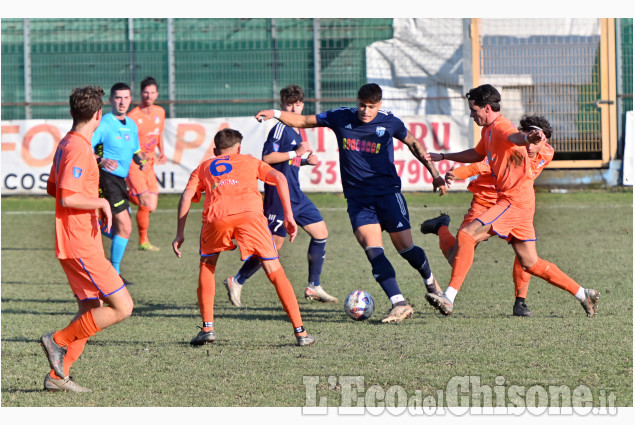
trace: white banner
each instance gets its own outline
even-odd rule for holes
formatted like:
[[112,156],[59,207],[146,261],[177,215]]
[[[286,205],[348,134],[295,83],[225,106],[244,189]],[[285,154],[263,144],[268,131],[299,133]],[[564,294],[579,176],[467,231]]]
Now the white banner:
[[[223,128],[235,128],[243,134],[242,153],[260,158],[264,141],[275,120],[270,120],[261,124],[252,117],[193,119],[166,119],[163,145],[169,163],[155,166],[155,172],[159,181],[161,193],[182,193],[192,170],[203,160],[212,156],[212,143],[215,133]],[[72,120],[21,120],[17,121],[3,121],[1,125],[2,167],[2,195],[24,194],[33,195],[46,193],[46,183],[57,144],[71,127]],[[301,168],[300,179],[302,189],[308,192],[341,192],[337,143],[333,132],[327,128],[302,129],[303,139],[309,141],[320,162],[315,167],[305,166]],[[433,116],[401,117],[408,129],[430,152],[457,152],[471,147],[464,135],[467,118],[460,122],[450,116],[437,115]],[[395,164],[401,177],[404,191],[432,191],[431,177],[423,165],[416,160],[405,145],[395,139]],[[437,164],[440,173],[445,174],[451,165],[447,160]],[[452,189],[464,189],[467,183],[456,183]]]

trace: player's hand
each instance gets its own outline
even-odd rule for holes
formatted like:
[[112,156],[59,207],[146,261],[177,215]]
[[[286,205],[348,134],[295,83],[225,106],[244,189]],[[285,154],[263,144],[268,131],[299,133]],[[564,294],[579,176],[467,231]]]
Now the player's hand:
[[262,122],[261,123],[274,117],[274,111],[271,109],[267,110],[263,110],[259,111],[255,116],[255,118],[258,122]]
[[112,225],[112,212],[110,208],[110,205],[106,199],[103,199],[103,202],[99,209],[99,213],[101,228],[106,234],[110,233]]
[[182,254],[181,254],[180,250],[179,250],[183,243],[185,239],[183,235],[179,235],[177,234],[172,244],[173,250],[175,254],[180,259]]
[[312,166],[317,165],[318,161],[318,159],[317,155],[314,154],[313,151],[309,151],[309,155],[307,158],[307,163]]
[[445,176],[445,180],[447,188],[449,189],[452,183],[456,178],[454,171],[456,167],[456,163],[452,165],[452,167],[448,171]]
[[432,184],[433,182],[433,191],[436,193],[437,189],[441,191],[440,196],[442,196],[446,194],[447,190],[446,183],[442,176],[437,176],[439,177],[434,178]]
[[283,224],[289,236],[289,241],[292,243],[297,235],[297,231],[298,231],[297,225],[293,217],[290,218],[285,215],[285,218]]
[[105,159],[103,157],[99,165],[104,169],[111,172],[115,170],[118,166],[118,162],[116,160],[112,159]]
[[295,151],[297,155],[298,156],[302,156],[304,153],[309,152],[311,151],[311,147],[309,142],[308,141],[305,141],[301,142]]
[[532,130],[531,132],[527,134],[527,138],[528,142],[533,144],[541,142],[544,135],[542,131],[536,130]]
[[427,152],[428,153],[424,154],[424,158],[429,162],[431,161],[433,162],[437,162],[443,160],[443,156],[441,154],[437,153],[433,153]]
[[164,153],[160,153],[158,156],[158,161],[157,159],[158,164],[163,164],[167,163],[168,160],[167,157]]

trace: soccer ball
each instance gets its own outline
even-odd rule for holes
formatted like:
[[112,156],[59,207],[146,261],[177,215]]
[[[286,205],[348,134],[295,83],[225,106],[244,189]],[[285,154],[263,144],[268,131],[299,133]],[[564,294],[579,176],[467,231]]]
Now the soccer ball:
[[371,317],[374,311],[375,306],[373,297],[368,292],[361,290],[355,290],[348,295],[344,304],[346,314],[354,320],[361,321],[365,320]]

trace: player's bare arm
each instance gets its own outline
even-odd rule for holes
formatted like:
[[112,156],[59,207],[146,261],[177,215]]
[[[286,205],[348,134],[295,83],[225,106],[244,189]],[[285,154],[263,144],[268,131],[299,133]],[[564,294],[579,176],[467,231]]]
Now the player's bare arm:
[[286,152],[272,152],[264,156],[263,156],[262,160],[270,165],[279,163],[287,161],[296,157],[297,156],[302,156],[307,152],[311,152],[310,142],[304,141],[300,143],[297,149],[292,151]]
[[482,161],[486,157],[478,153],[475,149],[471,148],[464,151],[452,153],[428,153],[427,156],[430,160],[436,162],[441,161],[445,159],[457,162],[468,163],[473,163]]
[[269,109],[270,110],[261,110],[255,115],[255,119],[260,122],[262,122],[274,118],[276,118],[285,125],[296,128],[308,128],[317,127],[317,119],[315,115],[305,115],[297,114],[292,112]]
[[526,146],[530,144],[538,143],[545,137],[543,132],[539,130],[533,130],[529,133],[523,132],[519,132],[512,134],[508,137],[508,140],[517,145],[522,146]]
[[284,175],[276,170],[271,170],[267,175],[265,182],[271,184],[275,185],[280,198],[284,213],[285,218],[283,224],[289,235],[289,241],[293,242],[297,234],[297,225],[294,219],[290,201],[290,198],[287,179]]
[[70,195],[63,197],[59,200],[61,207],[85,210],[98,210],[101,222],[107,233],[109,233],[112,225],[112,213],[108,201],[104,198],[92,198],[77,192],[75,192]]
[[433,178],[433,191],[436,192],[438,188],[441,192],[440,195],[442,196],[446,194],[447,190],[446,183],[442,176],[441,176],[433,162],[426,157],[427,152],[418,140],[408,130],[406,138],[402,142],[407,145],[412,154],[427,168]]
[[178,210],[177,229],[176,236],[172,244],[173,250],[175,254],[178,258],[181,258],[181,254],[180,249],[185,239],[184,235],[186,222],[192,200],[196,192],[192,189],[185,189],[180,199],[178,206]]

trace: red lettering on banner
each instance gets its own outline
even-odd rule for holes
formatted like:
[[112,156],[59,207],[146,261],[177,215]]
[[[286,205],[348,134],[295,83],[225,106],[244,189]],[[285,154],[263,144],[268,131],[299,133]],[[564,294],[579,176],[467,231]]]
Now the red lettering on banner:
[[426,136],[427,136],[428,130],[427,125],[424,123],[414,123],[414,122],[409,124],[411,134],[419,141],[423,141]]
[[[199,147],[203,144],[205,137],[205,127],[199,124],[189,123],[180,123],[177,125],[175,149],[174,156],[172,160],[176,164],[180,164],[184,149],[195,149]],[[193,133],[194,135],[194,139],[187,142],[186,137]]]
[[[60,131],[54,126],[46,124],[40,124],[42,125],[37,125],[29,129],[25,135],[22,143],[21,154],[24,161],[28,166],[37,167],[43,167],[51,164],[59,141],[60,141],[61,137]],[[39,133],[48,133],[54,141],[52,149],[46,157],[42,159],[37,159],[32,156],[30,150],[30,145],[34,136]]]
[[[19,134],[19,126],[15,125],[7,125],[1,127],[1,133],[3,137],[9,134]],[[11,151],[15,150],[16,146],[16,142],[7,142],[1,141],[1,151]]]
[[439,122],[432,122],[434,150],[448,150],[450,146],[449,147],[450,139],[450,123],[447,122],[443,123],[444,135],[443,140],[440,144],[439,140],[439,136],[438,132],[439,128]]
[[[210,158],[214,157],[215,155],[213,150],[215,146],[213,139],[210,142],[209,146],[204,156],[201,161],[201,162]],[[217,130],[217,132],[221,130],[226,128],[230,128],[229,123],[225,122],[221,124]],[[251,156],[253,155],[248,155]]]

